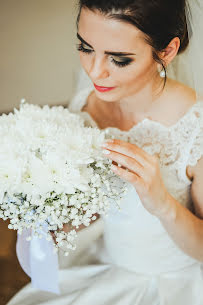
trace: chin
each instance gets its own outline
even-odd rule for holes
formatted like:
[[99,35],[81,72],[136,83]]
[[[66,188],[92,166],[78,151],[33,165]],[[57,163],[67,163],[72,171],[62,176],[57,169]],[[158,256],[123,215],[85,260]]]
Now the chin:
[[110,91],[105,93],[102,93],[98,92],[95,88],[95,93],[98,98],[105,102],[113,102],[118,101],[120,100],[120,96],[119,96],[116,94],[111,93]]

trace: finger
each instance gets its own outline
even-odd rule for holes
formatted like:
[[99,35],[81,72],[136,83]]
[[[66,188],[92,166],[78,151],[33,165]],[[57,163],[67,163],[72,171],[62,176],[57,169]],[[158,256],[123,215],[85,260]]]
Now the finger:
[[126,169],[126,168],[119,163],[118,163],[114,161],[112,161],[112,164],[118,166],[120,165],[121,168]]
[[115,151],[124,155],[126,155],[134,159],[145,168],[150,168],[152,159],[152,156],[145,152],[145,151],[134,144],[125,142],[121,140],[115,138],[113,142],[106,142],[109,144],[102,147]]
[[136,184],[140,179],[140,177],[136,175],[136,174],[121,168],[114,165],[113,164],[111,168],[113,172],[130,183],[132,184]]
[[110,151],[108,152],[111,152],[107,155],[106,156],[112,160],[113,160],[120,164],[125,168],[126,168],[143,179],[146,179],[148,176],[149,175],[147,171],[143,167],[143,166],[139,164],[136,160],[116,152]]

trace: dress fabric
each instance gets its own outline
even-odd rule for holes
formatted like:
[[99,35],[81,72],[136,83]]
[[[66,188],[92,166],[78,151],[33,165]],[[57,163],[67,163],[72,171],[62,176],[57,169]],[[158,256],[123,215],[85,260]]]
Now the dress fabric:
[[[183,252],[171,238],[157,217],[153,216],[144,208],[134,187],[131,187],[121,202],[122,211],[118,211],[117,207],[112,203],[108,216],[102,215],[100,219],[84,230],[91,230],[96,226],[99,233],[95,236],[92,230],[92,241],[80,251],[71,264],[66,267],[65,258],[60,270],[60,283],[61,295],[57,295],[32,288],[30,283],[18,292],[6,305],[118,305],[203,305],[203,264]],[[136,144],[148,153],[157,155],[163,180],[169,193],[188,209],[193,211],[192,199],[190,193],[191,182],[186,173],[186,167],[190,165],[194,166],[203,154],[203,98],[197,101],[175,124],[169,127],[147,118],[137,124],[127,131],[122,131],[114,127],[107,128],[109,133],[120,139]],[[86,126],[98,127],[95,121],[87,112],[81,111],[86,102],[88,95],[94,88],[88,87],[77,93],[68,106],[69,110],[80,114],[85,120]],[[81,231],[81,236],[85,233]]]

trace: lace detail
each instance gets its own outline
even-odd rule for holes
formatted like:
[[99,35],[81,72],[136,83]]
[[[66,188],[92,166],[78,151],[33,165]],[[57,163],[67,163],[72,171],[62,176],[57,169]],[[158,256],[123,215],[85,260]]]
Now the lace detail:
[[200,110],[196,110],[194,113],[196,117],[195,122],[194,120],[194,125],[197,124],[196,127],[196,128],[194,131],[194,136],[191,147],[188,161],[187,162],[188,165],[194,166],[197,162],[203,155],[203,102],[201,105],[201,112]]
[[[171,192],[175,195],[182,196],[182,201],[186,201],[186,197],[188,198],[189,194],[183,190],[185,186],[191,184],[191,182],[186,173],[186,169],[188,165],[194,166],[203,154],[203,98],[195,103],[176,123],[171,126],[166,126],[156,121],[146,118],[127,131],[123,131],[115,127],[108,127],[104,129],[115,138],[135,144],[151,155],[156,155],[159,161],[161,170],[166,183]],[[87,98],[93,88],[88,87],[80,91],[71,102],[69,109],[80,114],[86,119],[86,123],[99,128],[98,126],[88,112],[81,112],[82,107],[84,106]]]

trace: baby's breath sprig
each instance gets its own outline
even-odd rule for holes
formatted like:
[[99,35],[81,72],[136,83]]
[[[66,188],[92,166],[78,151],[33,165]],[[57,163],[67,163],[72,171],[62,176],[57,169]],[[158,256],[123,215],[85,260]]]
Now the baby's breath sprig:
[[[32,240],[33,236],[40,238],[45,236],[48,241],[52,241],[51,231],[55,233],[56,241],[54,248],[55,252],[62,246],[66,248],[64,255],[68,255],[69,250],[75,250],[75,239],[77,235],[76,229],[81,225],[87,226],[96,218],[95,214],[106,215],[113,199],[120,210],[120,202],[122,197],[126,192],[127,183],[122,180],[112,172],[111,167],[112,162],[103,156],[101,144],[112,137],[107,131],[103,131],[96,128],[85,127],[85,121],[79,114],[71,113],[68,109],[61,106],[53,107],[28,104],[22,98],[19,110],[15,108],[13,113],[0,116],[1,157],[0,162],[0,217],[4,220],[10,219],[9,229],[17,230],[20,235],[24,229],[31,229],[32,234],[26,239]],[[69,224],[71,229],[67,234],[63,230],[64,224]]]

